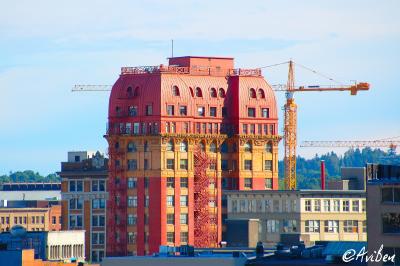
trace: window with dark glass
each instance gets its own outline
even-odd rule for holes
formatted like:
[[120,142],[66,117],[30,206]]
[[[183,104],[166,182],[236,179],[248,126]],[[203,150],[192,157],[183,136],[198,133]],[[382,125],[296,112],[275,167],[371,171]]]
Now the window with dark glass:
[[382,216],[382,232],[386,234],[400,234],[400,213],[383,213]]
[[167,224],[174,224],[175,222],[175,214],[172,213],[168,213],[167,216]]
[[255,112],[255,108],[248,108],[248,117],[255,117],[256,116]]
[[172,169],[173,171],[174,167],[174,159],[167,159],[167,169]]
[[188,178],[186,177],[181,177],[180,180],[180,187],[183,188],[188,188]]
[[174,105],[168,105],[167,108],[167,113],[168,115],[173,116],[174,114]]
[[180,115],[185,116],[187,115],[187,106],[180,106],[179,109]]
[[265,189],[272,189],[272,179],[270,178],[265,178]]
[[247,188],[251,189],[252,187],[252,179],[250,178],[244,178],[244,187]]
[[222,161],[221,159],[221,168],[223,171],[227,171],[228,169],[228,160],[223,159]]
[[215,107],[210,107],[210,116],[212,117],[216,117],[217,115],[217,108]]
[[147,117],[148,116],[149,116],[153,114],[152,105],[146,105],[146,113],[145,111]]
[[244,166],[245,170],[252,170],[252,160],[245,160],[244,162]]
[[221,154],[222,153],[228,153],[228,144],[225,142],[223,142],[220,147]]
[[134,117],[138,115],[138,110],[137,106],[130,106],[129,109],[129,116]]
[[272,160],[265,160],[264,163],[264,170],[268,171],[272,171]]

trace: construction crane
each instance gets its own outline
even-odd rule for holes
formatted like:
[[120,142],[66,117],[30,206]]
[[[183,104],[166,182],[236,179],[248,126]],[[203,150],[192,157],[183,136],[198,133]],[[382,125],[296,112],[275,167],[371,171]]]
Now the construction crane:
[[[286,102],[284,106],[284,155],[284,159],[285,189],[290,190],[296,190],[296,157],[297,135],[297,106],[293,97],[295,92],[313,92],[320,91],[318,92],[335,91],[350,91],[350,95],[356,95],[358,91],[369,90],[370,86],[369,83],[364,82],[360,83],[355,83],[351,85],[332,85],[324,86],[320,85],[304,86],[295,86],[294,69],[294,63],[291,59],[290,61],[267,66],[260,68],[272,67],[284,64],[289,64],[288,80],[286,85],[275,85],[271,86],[274,91],[285,91],[286,98]],[[113,85],[75,85],[72,90],[72,92],[81,91],[110,91]],[[334,81],[333,79],[321,74],[314,70],[296,63],[297,65],[314,73],[330,80],[330,81]]]
[[[344,140],[346,141],[341,140],[335,141],[303,141],[299,147],[337,147],[360,148],[368,147],[373,148],[378,148],[385,147],[389,148],[389,154],[395,154],[396,148],[400,145],[400,136],[396,137],[393,137],[385,139],[377,140],[368,140],[364,141],[356,140],[352,141]],[[398,138],[399,140],[394,140]]]
[[[274,85],[272,86],[275,91],[285,91],[286,98],[286,102],[284,106],[284,168],[285,166],[284,173],[285,189],[290,190],[296,190],[296,157],[297,135],[297,106],[293,97],[295,92],[313,92],[317,91],[321,92],[332,91],[350,91],[350,95],[356,95],[359,90],[369,90],[370,85],[367,83],[356,83],[352,85],[345,85],[323,86],[318,85],[308,86],[295,86],[294,69],[294,63],[291,59],[289,62],[288,80],[286,85]],[[301,65],[296,64],[316,74],[318,74],[332,81],[334,80],[321,74],[316,71]],[[279,63],[271,66],[281,65]]]

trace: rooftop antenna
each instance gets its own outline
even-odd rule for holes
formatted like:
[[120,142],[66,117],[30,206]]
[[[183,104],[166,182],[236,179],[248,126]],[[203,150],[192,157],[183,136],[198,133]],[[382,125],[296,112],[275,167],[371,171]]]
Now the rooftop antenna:
[[174,55],[174,41],[172,38],[171,42],[172,46],[171,47],[171,52],[172,56],[171,56],[173,59]]

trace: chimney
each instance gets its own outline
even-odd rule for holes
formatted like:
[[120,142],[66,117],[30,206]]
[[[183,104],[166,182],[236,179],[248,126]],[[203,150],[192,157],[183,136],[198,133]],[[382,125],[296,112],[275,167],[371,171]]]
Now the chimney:
[[321,160],[320,168],[321,168],[320,176],[321,182],[321,190],[325,190],[325,161],[323,160]]

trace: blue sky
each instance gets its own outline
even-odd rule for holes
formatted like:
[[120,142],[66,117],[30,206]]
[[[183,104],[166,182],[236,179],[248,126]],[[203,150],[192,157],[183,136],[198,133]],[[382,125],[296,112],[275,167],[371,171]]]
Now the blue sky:
[[[372,86],[371,90],[351,98],[347,92],[329,93],[307,93],[294,95],[299,107],[298,118],[298,140],[366,140],[400,136],[400,91],[398,87],[398,72],[400,33],[400,2],[395,0],[316,1],[188,1],[43,1],[1,1],[0,9],[0,174],[18,170],[30,169],[46,174],[60,170],[60,161],[65,161],[68,150],[106,150],[107,144],[103,137],[107,118],[108,93],[70,93],[73,84],[113,84],[118,77],[121,66],[154,65],[165,63],[170,53],[170,40],[175,39],[175,55],[233,56],[237,67],[258,67],[286,61],[290,58],[345,83],[351,80],[368,81]],[[285,83],[287,75],[286,66],[264,69],[263,74],[270,84]],[[296,68],[296,80],[298,84],[328,84],[328,81]],[[324,149],[298,148],[298,154],[308,157],[328,151]],[[278,103],[281,108],[284,103],[284,93],[278,93]],[[284,119],[280,111],[280,123]]]

